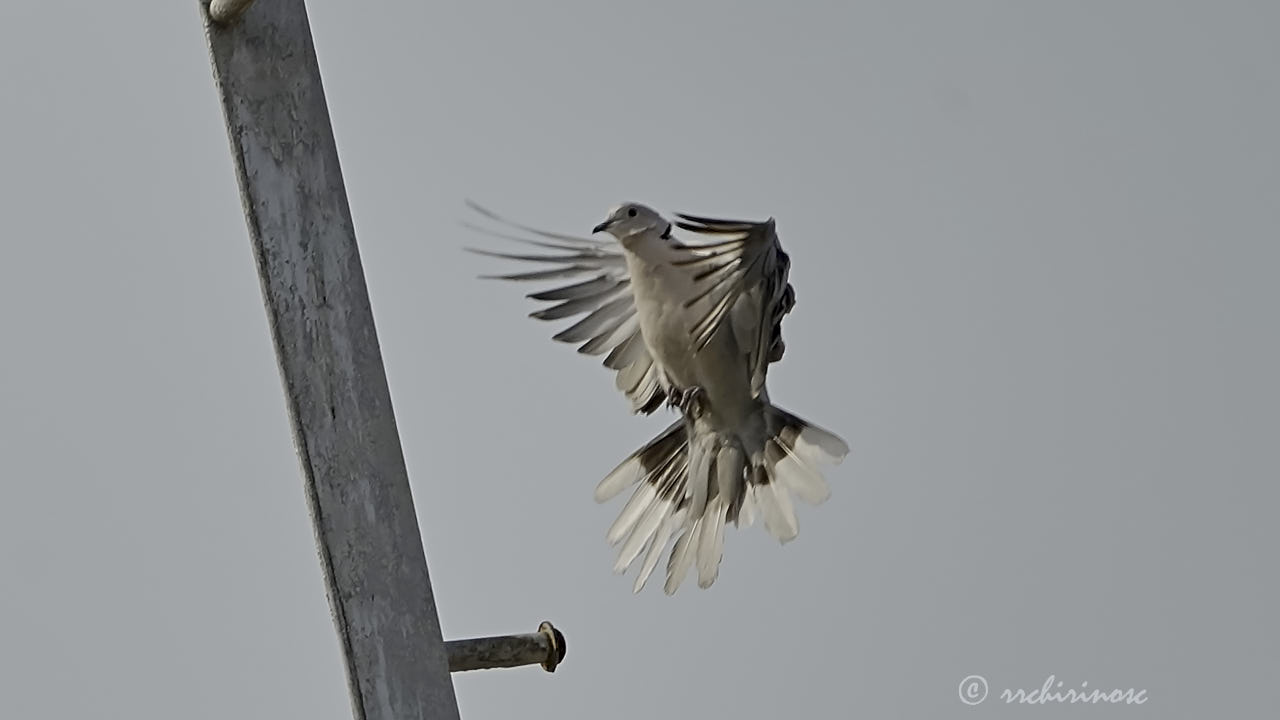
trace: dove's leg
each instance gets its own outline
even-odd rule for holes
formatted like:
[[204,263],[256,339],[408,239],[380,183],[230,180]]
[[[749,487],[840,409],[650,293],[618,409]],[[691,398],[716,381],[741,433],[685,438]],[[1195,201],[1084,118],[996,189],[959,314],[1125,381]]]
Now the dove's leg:
[[674,387],[668,387],[666,391],[666,404],[668,408],[680,409],[683,393],[684,392]]
[[703,388],[696,386],[678,389],[673,388],[668,395],[668,404],[678,409],[684,414],[692,418],[698,416],[703,412],[706,394]]

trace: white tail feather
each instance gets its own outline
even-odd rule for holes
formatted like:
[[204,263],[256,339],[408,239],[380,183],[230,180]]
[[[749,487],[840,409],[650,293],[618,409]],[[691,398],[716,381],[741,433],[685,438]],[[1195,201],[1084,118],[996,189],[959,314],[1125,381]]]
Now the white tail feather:
[[798,455],[811,464],[827,464],[836,465],[840,464],[850,451],[848,444],[830,432],[812,425],[806,425],[798,434],[795,440],[794,449]]
[[604,502],[614,497],[630,486],[639,481],[643,474],[643,467],[638,457],[633,455],[618,466],[598,484],[594,494],[596,502]]
[[756,514],[758,506],[757,489],[755,486],[748,486],[745,491],[743,503],[740,509],[737,521],[737,527],[743,528],[750,527],[754,524]]
[[643,518],[639,521],[620,551],[614,569],[615,573],[623,573],[644,548],[659,526],[670,514],[673,504],[669,501],[659,499],[652,502]]
[[710,474],[712,460],[716,455],[716,448],[719,438],[711,434],[702,434],[694,436],[689,445],[689,469],[688,484],[691,495],[690,516],[697,518],[704,514],[710,493],[713,489]]
[[630,533],[642,515],[657,496],[657,491],[655,486],[651,484],[644,484],[639,487],[629,500],[618,517],[608,531],[607,538],[610,545],[616,544],[624,537]]
[[671,456],[680,454],[685,441],[685,428],[683,422],[677,421],[643,447],[639,449],[613,469],[597,486],[594,495],[596,502],[605,502],[643,479],[654,479],[654,473],[661,469],[663,463]]
[[724,530],[725,517],[727,509],[722,498],[718,497],[709,503],[703,518],[697,556],[698,586],[705,589],[710,586],[716,579],[723,552]]
[[775,464],[772,470],[773,475],[801,499],[810,504],[817,505],[822,503],[830,497],[830,490],[825,480],[820,472],[794,452],[783,447],[784,457]]
[[668,575],[664,588],[665,592],[670,595],[674,593],[687,574],[694,558],[694,549],[698,542],[698,537],[702,528],[702,519],[700,517],[694,519],[691,525],[687,526],[684,533],[676,542],[668,563]]
[[633,592],[638,593],[642,589],[655,568],[657,563],[671,536],[676,528],[684,525],[684,511],[677,510],[666,518],[656,534],[651,541],[640,571],[637,576],[633,588]]
[[798,522],[787,489],[779,482],[774,481],[761,488],[757,497],[761,507],[761,514],[766,528],[773,537],[783,543],[789,542],[798,535]]

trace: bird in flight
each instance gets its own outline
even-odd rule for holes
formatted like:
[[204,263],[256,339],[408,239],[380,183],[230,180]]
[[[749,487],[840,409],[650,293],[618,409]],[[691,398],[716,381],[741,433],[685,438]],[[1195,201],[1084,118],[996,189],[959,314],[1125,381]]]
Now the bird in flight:
[[485,277],[524,282],[569,281],[529,295],[534,300],[553,304],[530,315],[547,321],[584,316],[554,336],[555,341],[578,344],[580,353],[605,356],[602,365],[616,372],[616,384],[636,413],[650,414],[666,406],[679,410],[680,418],[611,471],[596,487],[595,500],[605,502],[634,486],[633,493],[606,535],[609,544],[620,547],[614,571],[622,574],[643,556],[633,589],[641,591],[670,541],[675,540],[666,565],[665,592],[672,595],[695,566],[700,588],[710,587],[719,573],[726,524],[750,525],[758,514],[771,536],[785,544],[799,533],[792,495],[815,506],[830,496],[821,466],[839,464],[850,450],[841,438],[772,404],[766,388],[767,369],[785,354],[780,325],[796,301],[789,279],[790,259],[780,246],[773,218],[759,223],[676,214],[671,222],[644,204],[626,203],[613,208],[588,237],[548,232],[513,223],[473,203],[471,208],[508,231],[480,231],[552,252],[527,254],[472,249],[482,255],[540,264],[542,269]]

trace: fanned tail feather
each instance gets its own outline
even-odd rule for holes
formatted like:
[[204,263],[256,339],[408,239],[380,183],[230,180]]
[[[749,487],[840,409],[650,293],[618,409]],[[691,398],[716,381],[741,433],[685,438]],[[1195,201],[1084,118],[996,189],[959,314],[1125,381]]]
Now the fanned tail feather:
[[610,545],[620,546],[614,571],[622,574],[643,556],[632,590],[639,593],[653,572],[666,546],[675,538],[666,566],[665,593],[674,594],[692,568],[696,567],[699,587],[706,588],[715,582],[723,553],[725,524],[750,525],[758,514],[771,535],[784,544],[797,536],[799,527],[791,495],[813,506],[825,502],[830,493],[820,466],[839,464],[849,451],[847,444],[835,435],[772,405],[763,405],[765,438],[760,447],[745,447],[741,438],[707,430],[696,421],[680,420],[618,465],[596,488],[595,499],[603,503],[635,485],[633,493],[606,535]]

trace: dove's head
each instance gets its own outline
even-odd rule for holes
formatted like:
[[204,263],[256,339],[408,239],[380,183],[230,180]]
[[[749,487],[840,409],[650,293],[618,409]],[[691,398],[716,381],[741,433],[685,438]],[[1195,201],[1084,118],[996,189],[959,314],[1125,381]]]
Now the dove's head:
[[625,245],[642,238],[654,238],[669,239],[672,225],[653,209],[637,203],[625,203],[612,208],[604,221],[595,226],[593,233],[607,232]]

